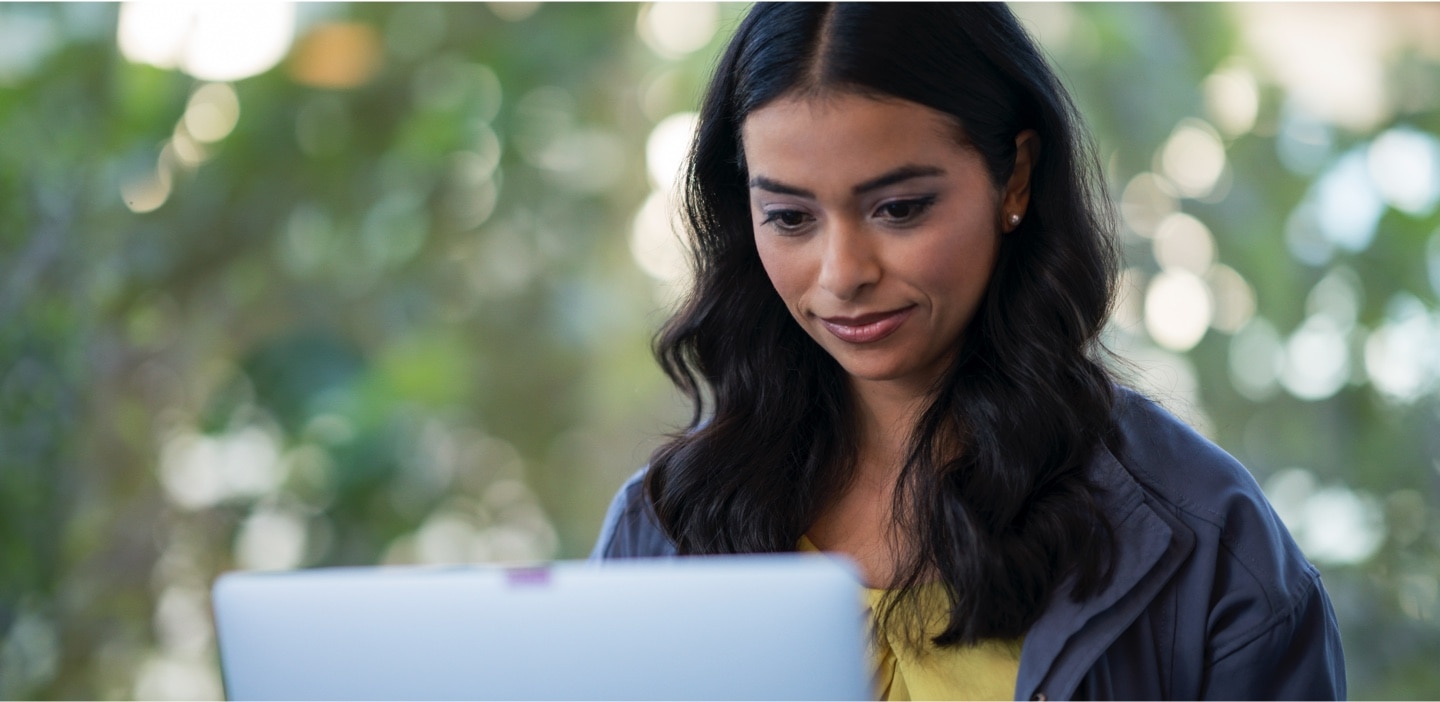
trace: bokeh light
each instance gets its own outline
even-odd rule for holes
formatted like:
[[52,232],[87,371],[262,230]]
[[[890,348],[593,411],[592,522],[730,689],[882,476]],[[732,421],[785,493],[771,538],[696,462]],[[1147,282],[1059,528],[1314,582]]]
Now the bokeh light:
[[137,172],[125,179],[120,186],[120,196],[126,207],[131,211],[138,214],[151,212],[162,206],[170,197],[174,180],[169,169],[162,163],[152,168]]
[[1245,21],[1240,24],[1247,46],[1277,80],[1284,85],[1289,95],[1311,113],[1331,122],[1356,130],[1366,130],[1383,121],[1390,113],[1390,97],[1386,92],[1383,57],[1392,47],[1394,17],[1375,6],[1357,5],[1334,5],[1307,7],[1303,11],[1282,5],[1251,4],[1235,6]]
[[534,2],[502,0],[502,1],[485,3],[497,17],[508,22],[518,22],[527,19],[533,15],[540,9],[541,3]]
[[232,87],[225,83],[208,83],[202,85],[192,94],[182,118],[187,133],[202,143],[214,143],[228,136],[238,122],[240,114],[240,104],[237,95]]
[[681,223],[678,205],[673,198],[658,190],[651,193],[635,216],[630,243],[632,256],[641,269],[658,281],[673,282],[681,280],[689,272],[683,244],[684,229]]
[[1085,14],[1075,11],[1070,5],[1063,3],[1016,3],[1011,8],[1025,25],[1027,29],[1043,43],[1052,54],[1058,57],[1068,65],[1084,65],[1097,60],[1103,48],[1103,42],[1095,22]]
[[1365,367],[1374,387],[1385,397],[1394,402],[1404,404],[1412,403],[1432,388],[1440,372],[1440,333],[1437,329],[1437,321],[1425,305],[1412,296],[1401,293],[1389,302],[1385,321],[1371,333],[1365,344]]
[[260,570],[286,570],[295,568],[303,564],[306,550],[306,526],[304,517],[292,511],[272,506],[258,509],[252,512],[242,525],[236,538],[235,551],[237,563],[241,568]]
[[177,68],[199,79],[214,81],[235,81],[265,72],[276,65],[286,55],[294,38],[295,10],[293,3],[262,1],[249,2],[222,1],[194,4],[153,1],[124,3],[120,9],[118,44],[126,59],[168,69]]
[[1173,351],[1186,351],[1194,347],[1204,335],[1210,325],[1213,311],[1212,299],[1203,279],[1183,269],[1162,272],[1151,280],[1146,293],[1144,307],[1145,329],[1160,346]]
[[1277,512],[1307,555],[1318,562],[1329,564],[1354,564],[1370,558],[1384,541],[1385,531],[1379,506],[1373,498],[1340,485],[1319,485],[1312,472],[1302,468],[1289,468],[1276,472],[1263,486]]
[[173,656],[157,655],[146,660],[137,673],[136,682],[132,695],[137,699],[162,700],[184,700],[217,699],[223,696],[219,677],[212,666],[203,664],[199,661]]
[[1356,324],[1364,302],[1363,297],[1362,283],[1353,269],[1347,266],[1338,266],[1326,274],[1311,290],[1307,296],[1305,309],[1308,315],[1323,315],[1334,321],[1339,330],[1348,331]]
[[1232,268],[1223,264],[1216,264],[1206,272],[1205,279],[1214,299],[1214,313],[1211,323],[1213,328],[1224,333],[1235,333],[1249,322],[1255,313],[1257,305],[1254,289],[1244,277]]
[[1313,401],[1328,398],[1340,390],[1350,378],[1350,358],[1345,332],[1337,321],[1327,314],[1315,314],[1307,318],[1299,328],[1295,330],[1285,344],[1284,360],[1279,378],[1283,387],[1294,396],[1302,400]]
[[645,6],[640,13],[637,22],[637,32],[646,45],[663,57],[673,59],[681,58],[707,45],[718,30],[719,14],[718,7],[713,2],[661,2]]
[[457,230],[463,231],[476,229],[486,221],[493,213],[498,203],[499,187],[494,177],[500,162],[502,150],[498,137],[488,127],[483,129],[477,150],[457,152],[450,157],[451,165],[443,201],[443,212],[450,226]]
[[192,510],[205,508],[234,497],[257,497],[274,491],[285,478],[277,442],[272,433],[252,425],[232,433],[214,437],[190,433],[177,434],[166,442],[161,458],[160,479],[170,500],[179,507]]
[[1233,387],[1243,396],[1254,402],[1262,402],[1271,398],[1278,389],[1278,371],[1283,363],[1283,351],[1282,340],[1278,332],[1270,322],[1262,317],[1254,317],[1236,331],[1229,345],[1228,366]]
[[1422,217],[1431,214],[1440,200],[1440,141],[1433,135],[1408,127],[1402,126],[1388,130],[1377,137],[1371,144],[1366,155],[1370,176],[1385,201],[1393,207],[1413,216]]
[[1129,230],[1143,237],[1152,237],[1160,222],[1179,210],[1175,186],[1163,177],[1149,172],[1145,172],[1136,175],[1125,185],[1120,198],[1120,211]]
[[673,193],[696,128],[698,114],[691,112],[682,112],[670,115],[659,122],[651,132],[646,141],[646,158],[647,170],[652,184],[657,190],[667,193]]
[[1186,119],[1177,126],[1165,144],[1159,156],[1159,161],[1162,171],[1184,197],[1205,198],[1214,191],[1226,167],[1225,149],[1219,135],[1211,125],[1199,119]]
[[130,61],[145,63],[167,69],[177,66],[193,17],[190,10],[170,3],[156,2],[126,2],[120,5],[118,45],[122,54]]
[[1364,150],[1354,150],[1341,157],[1315,184],[1310,197],[1316,211],[1315,216],[1319,231],[1329,243],[1348,251],[1359,252],[1369,247],[1376,234],[1380,218],[1384,210],[1384,202],[1370,177]]
[[370,80],[381,67],[381,39],[378,33],[367,24],[357,23],[329,22],[313,27],[297,43],[291,60],[290,73],[297,82],[318,88],[347,89],[362,85]]
[[1164,270],[1183,270],[1202,277],[1210,270],[1216,255],[1214,237],[1203,222],[1188,214],[1177,212],[1168,216],[1159,223],[1153,236],[1153,253],[1156,261]]
[[1260,103],[1258,82],[1252,71],[1240,64],[1231,64],[1207,76],[1203,84],[1206,108],[1210,118],[1227,137],[1234,138],[1249,132],[1254,126],[1258,116]]

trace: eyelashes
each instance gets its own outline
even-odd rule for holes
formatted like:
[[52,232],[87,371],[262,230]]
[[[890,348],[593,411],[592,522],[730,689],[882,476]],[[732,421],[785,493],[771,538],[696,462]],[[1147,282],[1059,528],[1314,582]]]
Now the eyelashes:
[[799,210],[781,209],[765,211],[766,218],[760,222],[762,226],[769,225],[784,233],[798,232],[813,219],[810,215]]
[[934,204],[936,200],[936,195],[925,195],[927,196],[890,201],[882,204],[876,209],[876,214],[884,213],[887,220],[894,224],[903,224],[912,222],[922,217]]
[[[901,227],[918,223],[930,210],[937,200],[937,196],[933,194],[887,201],[878,205],[871,214],[871,218],[891,227]],[[814,221],[815,217],[804,210],[778,207],[773,209],[765,210],[760,226],[768,226],[785,235],[796,235],[804,232]]]

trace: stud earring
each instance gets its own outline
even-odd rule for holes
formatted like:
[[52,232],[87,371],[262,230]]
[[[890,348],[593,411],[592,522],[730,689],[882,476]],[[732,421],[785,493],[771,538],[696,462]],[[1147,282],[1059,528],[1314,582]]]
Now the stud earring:
[[1008,224],[1012,227],[1018,226],[1021,220],[1021,215],[1016,213],[1012,213],[1007,216]]

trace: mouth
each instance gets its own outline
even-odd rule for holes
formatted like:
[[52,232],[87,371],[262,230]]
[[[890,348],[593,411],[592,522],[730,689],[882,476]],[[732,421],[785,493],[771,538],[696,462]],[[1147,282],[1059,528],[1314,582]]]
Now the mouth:
[[865,344],[878,342],[895,332],[912,313],[915,307],[911,305],[900,309],[849,317],[837,316],[820,318],[821,323],[835,336],[843,341],[854,344]]

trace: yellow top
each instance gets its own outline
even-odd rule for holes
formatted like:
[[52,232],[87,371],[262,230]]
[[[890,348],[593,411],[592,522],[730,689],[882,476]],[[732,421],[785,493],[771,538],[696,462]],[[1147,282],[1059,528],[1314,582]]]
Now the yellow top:
[[[920,602],[927,615],[923,644],[918,649],[906,639],[904,631],[887,631],[871,640],[877,697],[883,700],[1013,700],[1023,639],[1007,640],[986,640],[975,646],[939,648],[930,642],[948,620],[943,601],[931,603],[921,593]],[[865,588],[867,612],[873,613],[887,591],[882,589]],[[807,538],[802,536],[798,545],[800,551],[819,551]]]

